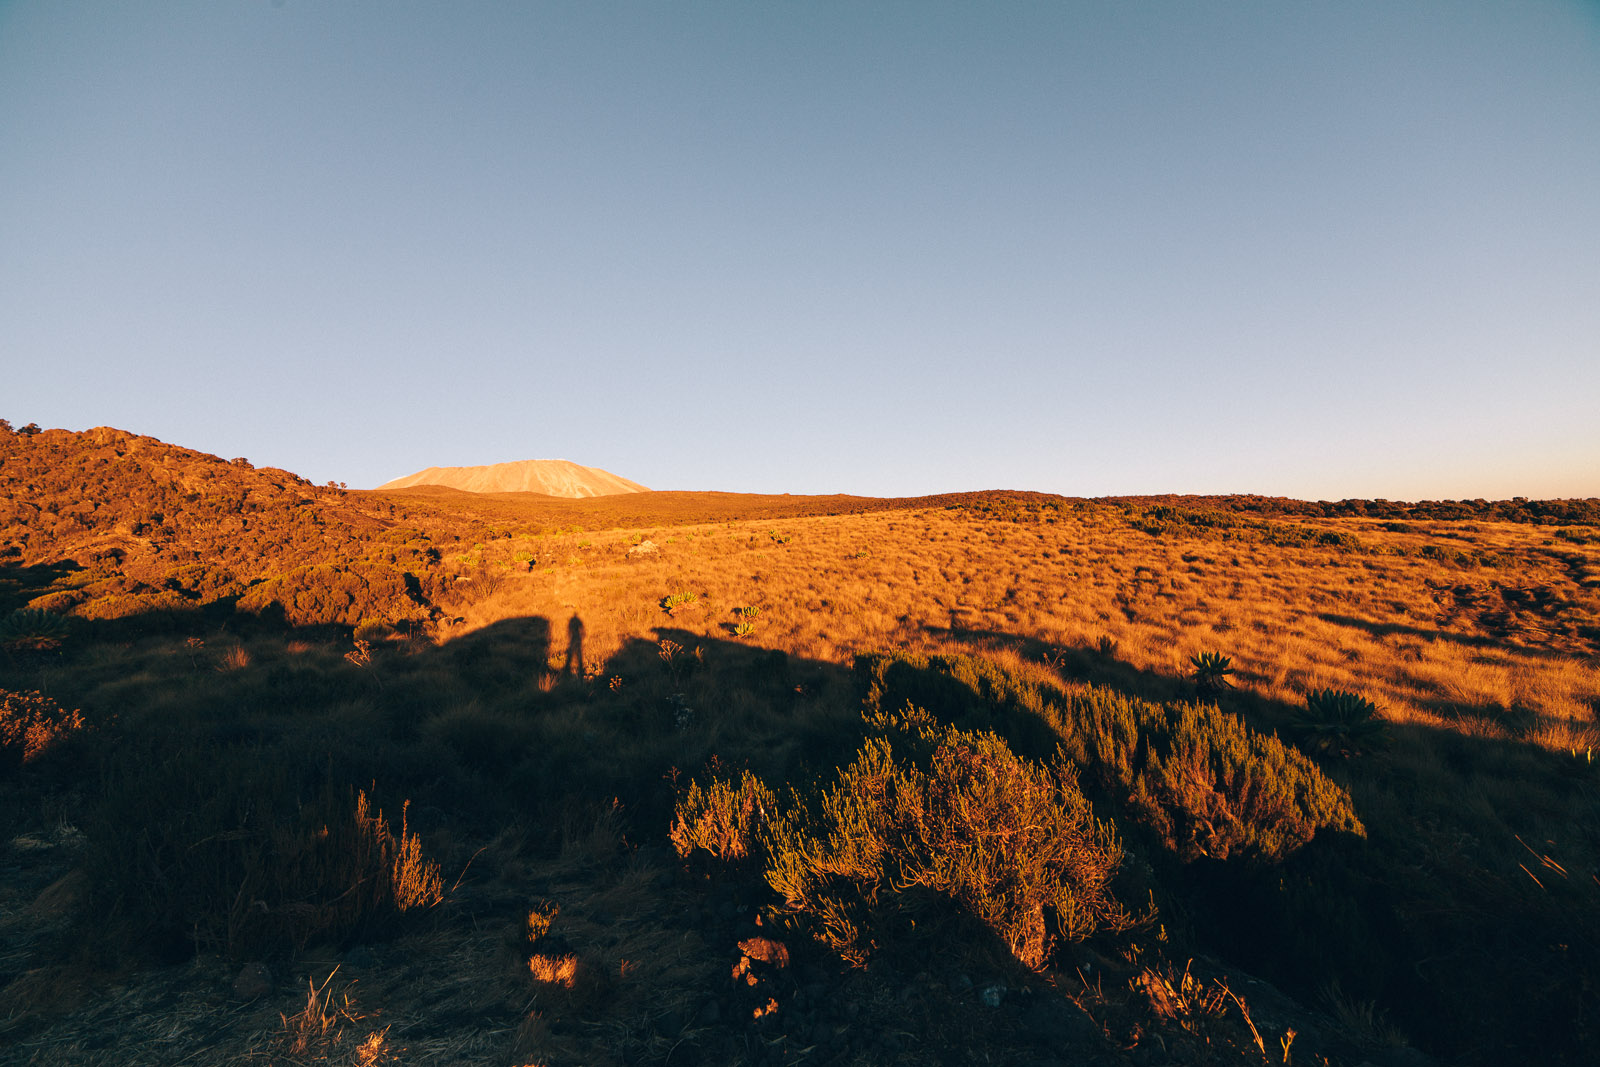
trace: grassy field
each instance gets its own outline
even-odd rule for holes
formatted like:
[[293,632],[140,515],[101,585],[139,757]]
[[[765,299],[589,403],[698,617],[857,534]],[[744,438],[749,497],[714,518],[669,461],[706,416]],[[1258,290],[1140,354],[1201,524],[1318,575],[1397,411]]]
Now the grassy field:
[[[387,494],[280,489],[253,532],[281,550],[227,556],[234,583],[157,584],[177,546],[225,543],[216,523],[157,503],[168,542],[39,506],[41,478],[12,486],[1,672],[6,843],[0,897],[0,1061],[23,1063],[1290,1063],[1404,1062],[1408,1043],[1450,1063],[1592,1062],[1599,893],[1600,533],[1584,516],[1532,522],[1526,508],[1374,509],[1372,515],[1237,499],[1092,501],[1003,492],[901,501],[660,493],[591,502],[417,491]],[[1308,698],[1333,692],[1355,697],[1336,713]],[[135,598],[131,611],[84,610],[113,596]],[[181,565],[206,568],[212,548],[193,548]],[[217,467],[240,487],[260,473]]]

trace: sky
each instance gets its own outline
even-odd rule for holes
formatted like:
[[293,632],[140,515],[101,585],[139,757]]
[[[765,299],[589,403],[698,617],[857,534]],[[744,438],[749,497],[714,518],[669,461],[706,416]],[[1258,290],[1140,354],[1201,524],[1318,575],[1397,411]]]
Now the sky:
[[1073,495],[1250,492],[1312,499],[1600,496],[1600,3],[1559,0],[1284,2],[709,2],[433,3],[280,0],[0,3],[0,418],[77,430],[104,425],[361,489],[428,467],[562,457],[662,489],[899,495],[1022,488]]

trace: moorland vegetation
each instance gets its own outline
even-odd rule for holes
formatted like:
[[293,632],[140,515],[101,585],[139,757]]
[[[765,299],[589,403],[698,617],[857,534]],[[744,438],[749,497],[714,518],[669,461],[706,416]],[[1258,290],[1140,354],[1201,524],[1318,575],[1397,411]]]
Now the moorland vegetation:
[[1593,1062],[1600,934],[1600,501],[1303,502],[1253,498],[1073,499],[1013,491],[907,499],[651,493],[587,500],[432,490],[352,492],[110,430],[15,432],[0,426],[0,845],[0,1061],[26,1063],[1048,1063],[1403,1063]]

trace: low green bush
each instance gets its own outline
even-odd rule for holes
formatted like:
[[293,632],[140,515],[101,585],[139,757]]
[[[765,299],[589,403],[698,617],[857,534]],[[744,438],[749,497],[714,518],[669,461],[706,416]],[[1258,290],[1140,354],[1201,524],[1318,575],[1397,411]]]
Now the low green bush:
[[72,611],[75,616],[83,619],[103,621],[144,617],[150,617],[150,621],[161,619],[170,621],[181,616],[191,615],[199,609],[199,604],[177,592],[164,590],[152,592],[115,593],[89,600],[76,606]]
[[1110,883],[1123,858],[1113,827],[1095,819],[1070,767],[1059,761],[1047,767],[1019,757],[995,734],[925,729],[901,734],[899,753],[888,736],[871,737],[837,780],[808,799],[793,791],[780,803],[762,782],[747,773],[738,785],[715,780],[705,787],[693,782],[682,796],[671,836],[681,855],[700,849],[725,860],[754,856],[785,911],[848,961],[865,963],[885,916],[906,892],[920,888],[947,899],[984,923],[1026,967],[1041,968],[1061,941],[1078,941],[1098,931],[1125,929],[1134,921],[1111,894]]
[[874,654],[857,658],[856,669],[866,688],[869,712],[912,706],[926,709],[940,720],[969,728],[998,730],[1025,750],[1041,755],[1053,746],[1082,772],[1085,782],[1118,813],[1133,819],[1186,862],[1203,856],[1277,862],[1325,830],[1365,833],[1348,794],[1329,779],[1303,754],[1208,703],[1153,704],[1101,686],[1062,691],[1030,680],[987,660],[963,656],[916,657],[904,654]]

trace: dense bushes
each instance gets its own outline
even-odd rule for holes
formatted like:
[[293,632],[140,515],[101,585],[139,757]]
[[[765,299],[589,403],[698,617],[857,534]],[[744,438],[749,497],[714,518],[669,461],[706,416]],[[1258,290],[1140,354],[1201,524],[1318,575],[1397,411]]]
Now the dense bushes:
[[152,615],[174,616],[196,611],[200,605],[178,593],[170,591],[140,593],[116,593],[96,598],[77,605],[72,611],[76,617],[93,620],[110,620]]
[[997,729],[1037,752],[1053,743],[1113,807],[1153,832],[1160,842],[1184,859],[1241,857],[1265,861],[1279,861],[1325,829],[1364,833],[1347,793],[1326,778],[1306,756],[1272,736],[1259,734],[1212,704],[1153,704],[1106,688],[1088,687],[1068,692],[1034,683],[987,660],[961,656],[920,658],[897,654],[859,656],[855,667],[866,685],[868,710],[882,712],[912,704],[960,726]]
[[263,581],[250,588],[238,601],[239,610],[260,613],[275,605],[281,606],[287,621],[294,625],[332,623],[352,626],[367,620],[397,621],[419,615],[419,605],[414,599],[405,573],[382,564],[356,563],[347,565],[320,564],[298,567],[283,575]]
[[1132,920],[1110,893],[1109,882],[1121,863],[1121,847],[1111,827],[1096,820],[1069,767],[1059,762],[1046,767],[1017,756],[994,734],[925,728],[917,732],[871,738],[837,780],[808,799],[792,792],[782,804],[748,772],[740,783],[692,784],[683,796],[671,836],[681,855],[701,849],[726,860],[754,856],[785,910],[846,959],[862,963],[870,952],[882,915],[907,889],[922,888],[955,902],[989,928],[1026,967],[1042,967],[1060,940],[1078,941],[1099,930],[1126,928]]

